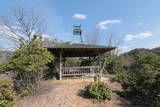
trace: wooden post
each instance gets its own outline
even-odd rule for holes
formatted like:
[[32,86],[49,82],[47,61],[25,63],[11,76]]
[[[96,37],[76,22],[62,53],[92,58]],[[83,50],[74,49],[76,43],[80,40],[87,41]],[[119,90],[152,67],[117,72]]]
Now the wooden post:
[[60,64],[59,73],[59,79],[62,80],[62,53],[60,51],[60,61],[59,66]]
[[64,62],[63,67],[67,66],[66,65],[66,58],[64,56]]
[[100,72],[100,80],[102,80],[102,72],[103,68],[102,70],[101,59],[100,61],[101,56],[99,52],[98,58],[99,56],[99,60]]

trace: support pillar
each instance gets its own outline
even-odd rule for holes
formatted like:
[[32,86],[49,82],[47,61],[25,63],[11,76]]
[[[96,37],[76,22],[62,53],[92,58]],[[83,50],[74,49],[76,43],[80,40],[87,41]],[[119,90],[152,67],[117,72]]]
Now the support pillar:
[[59,68],[60,66],[59,71],[59,79],[62,80],[62,52],[60,52],[60,59]]
[[63,67],[67,66],[66,65],[66,58],[64,56],[64,62]]
[[101,58],[100,52],[98,56],[99,57],[99,61],[100,71],[100,80],[102,80],[102,71],[103,69],[100,58]]

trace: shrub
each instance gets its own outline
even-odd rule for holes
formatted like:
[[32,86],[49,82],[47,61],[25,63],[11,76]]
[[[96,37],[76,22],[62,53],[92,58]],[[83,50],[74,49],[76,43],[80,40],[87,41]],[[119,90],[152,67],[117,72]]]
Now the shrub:
[[123,58],[120,56],[112,55],[108,55],[105,59],[105,63],[104,61],[105,65],[105,70],[109,72],[107,73],[114,74],[118,72],[123,70],[123,66],[124,66],[122,62]]
[[114,81],[121,83],[126,76],[127,75],[127,71],[119,71],[121,72],[117,72],[112,79]]
[[15,91],[13,89],[13,85],[11,81],[4,80],[0,80],[0,107],[11,107],[13,104],[14,98],[15,100],[16,95]]
[[95,98],[99,100],[103,100],[107,99],[110,100],[111,98],[111,94],[112,94],[111,90],[106,83],[102,82],[97,82],[99,83],[94,82],[96,83],[91,83],[91,84],[85,87],[85,89],[86,95],[92,98]]
[[[19,49],[14,52],[13,55],[12,59],[6,64],[0,67],[0,70],[9,71],[9,70],[14,72],[13,81],[14,79],[14,87],[16,91],[20,93],[24,90],[29,87],[32,91],[29,92],[35,92],[36,87],[38,87],[40,83],[40,82],[43,78],[44,71],[48,69],[48,68],[47,64],[52,62],[53,60],[54,62],[54,56],[45,48],[43,48],[41,42],[37,41],[31,41],[26,45],[24,45]],[[34,87],[30,87],[31,86],[32,86]],[[35,93],[30,93],[33,94]],[[33,88],[34,90],[32,90]]]
[[26,89],[22,91],[22,96],[28,96],[29,95],[29,91]]
[[112,80],[120,83],[122,80],[122,76],[124,75],[120,74],[116,74],[112,79]]
[[138,60],[131,65],[131,68],[125,78],[124,78],[122,82],[122,86],[125,91],[128,95],[135,96],[133,97],[139,98],[140,103],[147,106],[153,106],[157,107],[160,106],[160,70],[160,57],[153,54],[149,54],[151,55],[146,55],[140,56]]
[[97,74],[94,78],[94,82],[100,82],[100,76],[98,75]]

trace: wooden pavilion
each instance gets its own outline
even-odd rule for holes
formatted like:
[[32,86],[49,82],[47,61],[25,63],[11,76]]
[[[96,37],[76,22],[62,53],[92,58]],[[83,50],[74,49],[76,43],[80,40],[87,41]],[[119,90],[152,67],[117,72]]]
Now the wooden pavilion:
[[94,66],[88,66],[72,67],[65,67],[65,65],[66,64],[62,63],[62,59],[66,57],[92,57],[99,56],[99,58],[101,54],[112,50],[116,48],[117,47],[105,46],[97,45],[81,44],[77,44],[69,43],[71,44],[59,45],[58,44],[43,46],[46,48],[51,52],[58,57],[59,57],[59,68],[58,72],[59,74],[60,80],[65,76],[74,76],[89,75],[93,75],[97,74],[101,76],[99,77],[102,77],[102,70],[100,66],[101,66],[101,63],[98,64],[100,65]]

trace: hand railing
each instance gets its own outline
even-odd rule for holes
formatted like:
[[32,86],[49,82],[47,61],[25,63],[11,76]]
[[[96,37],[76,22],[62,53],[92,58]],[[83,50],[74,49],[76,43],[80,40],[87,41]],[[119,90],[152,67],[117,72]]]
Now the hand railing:
[[66,76],[79,75],[83,75],[96,74],[100,74],[100,67],[98,66],[84,66],[80,67],[62,67],[62,76]]

